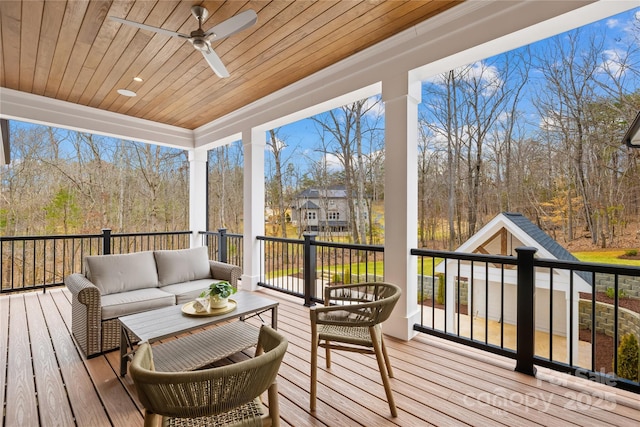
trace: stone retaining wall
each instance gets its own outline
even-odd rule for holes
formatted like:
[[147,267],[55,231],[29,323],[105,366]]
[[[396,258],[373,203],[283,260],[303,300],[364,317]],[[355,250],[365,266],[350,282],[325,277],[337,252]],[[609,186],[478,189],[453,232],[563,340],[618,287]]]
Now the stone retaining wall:
[[[618,289],[622,291],[629,297],[640,298],[640,277],[624,276],[619,276],[618,281]],[[614,275],[610,274],[596,274],[596,291],[601,292],[606,292],[607,288],[614,288]]]
[[[596,302],[595,312],[596,331],[610,336],[614,336],[614,306],[603,302]],[[624,308],[619,308],[618,317],[619,320],[618,325],[619,336],[621,337],[626,334],[632,333],[640,337],[640,314],[631,311]],[[592,317],[591,315],[592,309],[590,300],[581,299],[579,302],[579,318],[580,328],[591,330],[592,324]]]
[[[426,276],[418,275],[418,292],[420,295],[420,288],[422,283],[422,292],[423,300],[432,300],[432,290],[436,290],[435,291],[437,295],[438,289],[438,279],[436,276],[434,284],[434,277],[430,276]],[[460,298],[465,305],[468,300],[468,281],[460,281]],[[458,293],[457,284],[458,282],[455,282],[454,293],[457,299],[457,291]]]

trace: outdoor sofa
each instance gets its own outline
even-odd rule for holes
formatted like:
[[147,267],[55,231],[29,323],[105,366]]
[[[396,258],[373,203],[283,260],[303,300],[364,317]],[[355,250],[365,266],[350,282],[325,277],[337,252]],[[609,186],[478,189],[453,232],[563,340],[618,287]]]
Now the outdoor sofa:
[[183,304],[194,299],[213,282],[225,280],[235,287],[242,271],[238,266],[209,260],[206,246],[192,249],[149,251],[117,255],[86,256],[84,260],[84,274],[77,273],[67,276],[63,281],[72,294],[72,332],[79,347],[87,358],[120,347],[120,325],[118,317],[177,304]]

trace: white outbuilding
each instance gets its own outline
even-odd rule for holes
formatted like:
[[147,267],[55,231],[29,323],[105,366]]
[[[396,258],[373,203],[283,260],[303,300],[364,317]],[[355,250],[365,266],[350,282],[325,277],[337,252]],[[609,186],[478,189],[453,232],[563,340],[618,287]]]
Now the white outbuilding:
[[[436,273],[444,273],[446,267],[446,318],[447,330],[454,331],[455,317],[456,284],[467,283],[467,291],[461,294],[461,304],[465,294],[469,314],[476,318],[481,318],[515,325],[517,317],[517,267],[479,263],[449,259],[436,267]],[[578,330],[578,301],[580,292],[592,293],[592,285],[590,275],[579,272],[572,273],[563,269],[554,269],[552,274],[546,269],[537,268],[535,272],[535,322],[536,330],[561,336],[568,336],[568,325],[573,324],[574,351],[577,350]],[[524,246],[537,248],[536,258],[566,261],[578,261],[575,257],[535,224],[520,213],[501,213],[496,216],[456,250],[456,252],[495,255],[517,256],[515,249]],[[573,322],[568,318],[573,312]],[[571,311],[572,300],[574,305]]]

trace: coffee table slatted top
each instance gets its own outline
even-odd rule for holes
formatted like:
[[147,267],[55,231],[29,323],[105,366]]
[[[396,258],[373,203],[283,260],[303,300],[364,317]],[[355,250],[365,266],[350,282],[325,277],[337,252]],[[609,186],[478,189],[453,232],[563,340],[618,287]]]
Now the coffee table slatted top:
[[213,316],[192,316],[182,313],[182,304],[121,317],[119,319],[124,327],[138,337],[140,341],[155,341],[174,336],[178,333],[188,332],[205,326],[239,318],[272,309],[272,327],[276,328],[277,302],[251,292],[240,291],[230,297],[237,302],[237,308],[229,313]]

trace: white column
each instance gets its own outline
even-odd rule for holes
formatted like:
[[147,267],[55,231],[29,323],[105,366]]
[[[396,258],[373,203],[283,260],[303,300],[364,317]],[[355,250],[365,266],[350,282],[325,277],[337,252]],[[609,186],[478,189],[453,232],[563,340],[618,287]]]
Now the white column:
[[199,149],[193,149],[188,151],[189,169],[190,174],[189,185],[189,228],[192,232],[191,239],[191,247],[197,247],[202,246],[202,237],[197,233],[200,231],[207,231],[207,167],[207,150]]
[[245,290],[256,291],[259,278],[261,261],[260,252],[260,243],[255,237],[265,234],[264,220],[265,202],[264,151],[266,146],[266,132],[254,129],[250,131],[243,131],[242,138],[244,150],[244,195],[243,218],[244,227],[243,234],[243,246],[244,252],[242,282],[241,287]]
[[421,86],[419,81],[411,81],[408,75],[383,80],[382,95],[385,107],[385,280],[401,287],[402,295],[390,318],[385,324],[385,333],[401,339],[408,340],[416,334],[412,329],[420,315],[417,302],[417,258],[410,255],[410,249],[417,247],[418,177],[417,164],[418,153],[417,146],[418,106],[421,94]]

